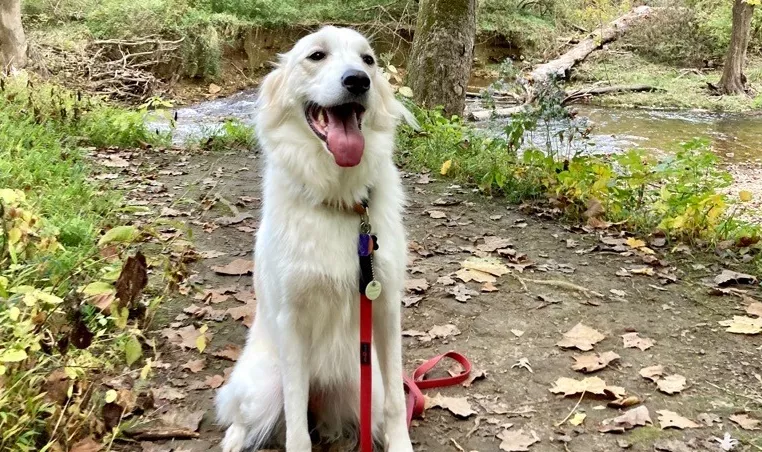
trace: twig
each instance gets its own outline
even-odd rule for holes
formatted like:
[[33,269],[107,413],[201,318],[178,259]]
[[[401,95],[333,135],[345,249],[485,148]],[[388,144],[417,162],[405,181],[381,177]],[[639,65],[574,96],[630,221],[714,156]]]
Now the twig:
[[560,427],[562,425],[569,419],[579,406],[586,392],[587,391],[583,390],[579,399],[575,405],[565,418],[561,421],[559,423],[555,424],[556,427]]
[[708,381],[705,381],[706,383],[715,388],[728,393],[735,396],[745,398],[762,406],[762,399],[743,394],[737,393],[727,389],[714,384]]
[[529,293],[528,287],[527,286],[523,279],[516,274],[515,273],[511,273],[520,283],[521,284],[524,291],[528,293]]
[[[542,280],[525,278],[524,281],[526,281],[541,285],[545,285],[559,288],[581,292],[586,294],[590,294],[600,298],[604,298],[604,295],[595,291],[586,288],[566,281],[556,280]],[[516,277],[522,280],[517,275]]]
[[201,435],[195,431],[183,428],[161,428],[163,429],[149,430],[144,430],[129,432],[125,431],[125,433],[135,439],[141,440],[151,441],[169,439],[186,439],[197,438]]

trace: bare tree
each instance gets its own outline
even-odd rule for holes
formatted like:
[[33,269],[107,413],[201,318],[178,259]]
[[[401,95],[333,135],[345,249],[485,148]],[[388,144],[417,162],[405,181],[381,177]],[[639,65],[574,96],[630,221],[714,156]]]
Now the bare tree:
[[443,106],[446,115],[461,115],[464,111],[466,90],[472,65],[476,27],[476,0],[421,0],[418,15],[412,52],[410,57],[408,85],[412,88],[415,100],[421,105],[429,108]]
[[21,0],[0,0],[0,65],[3,70],[9,67],[21,68],[26,66],[27,62],[27,45],[21,19]]
[[750,4],[750,0],[734,0],[734,4],[732,10],[732,29],[731,40],[725,61],[722,77],[719,84],[719,90],[724,94],[741,94],[747,92],[747,79],[743,72],[750,37],[751,25],[754,9],[754,5]]

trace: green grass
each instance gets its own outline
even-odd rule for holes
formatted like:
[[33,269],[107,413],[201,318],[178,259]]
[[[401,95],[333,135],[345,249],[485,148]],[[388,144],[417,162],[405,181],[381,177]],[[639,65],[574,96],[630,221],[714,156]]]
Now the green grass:
[[244,124],[237,120],[229,120],[224,122],[221,126],[215,127],[209,131],[202,131],[202,138],[193,138],[185,146],[191,148],[199,148],[215,152],[219,152],[233,150],[250,150],[256,146],[256,136],[253,128]]
[[[87,404],[101,402],[74,391],[59,428],[54,430],[49,421],[58,417],[62,407],[49,402],[42,393],[47,376],[54,370],[65,369],[69,384],[91,382],[90,368],[106,371],[122,358],[125,333],[114,329],[114,322],[82,301],[86,297],[79,289],[92,281],[113,282],[113,275],[118,273],[122,262],[109,263],[100,258],[98,244],[102,230],[119,225],[118,210],[122,206],[119,194],[92,181],[90,166],[86,156],[89,148],[112,146],[134,147],[146,143],[160,144],[165,139],[151,134],[143,124],[144,112],[119,109],[95,99],[81,98],[76,94],[50,85],[34,85],[22,76],[0,79],[0,449],[21,452],[43,450],[55,442],[61,447],[70,446],[66,438],[74,424],[86,416]],[[80,348],[69,345],[72,325],[84,324],[97,338],[90,346]]]
[[707,87],[707,82],[716,84],[721,76],[721,70],[708,70],[697,73],[689,69],[682,69],[674,66],[652,62],[635,54],[622,52],[611,53],[605,52],[582,64],[576,71],[569,89],[588,87],[593,83],[604,81],[613,85],[627,85],[646,84],[663,90],[655,92],[630,93],[592,98],[593,104],[620,107],[646,107],[687,109],[701,109],[723,111],[748,111],[762,108],[762,59],[753,59],[745,70],[750,84],[757,94],[753,97],[749,96],[714,96]]

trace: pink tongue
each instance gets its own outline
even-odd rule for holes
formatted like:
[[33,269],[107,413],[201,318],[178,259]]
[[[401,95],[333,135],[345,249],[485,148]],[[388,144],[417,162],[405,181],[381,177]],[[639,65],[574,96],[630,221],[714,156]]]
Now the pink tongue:
[[342,106],[326,109],[328,120],[326,135],[326,141],[328,149],[334,155],[335,163],[341,167],[353,167],[359,164],[362,158],[364,147],[364,138],[360,130],[354,109]]

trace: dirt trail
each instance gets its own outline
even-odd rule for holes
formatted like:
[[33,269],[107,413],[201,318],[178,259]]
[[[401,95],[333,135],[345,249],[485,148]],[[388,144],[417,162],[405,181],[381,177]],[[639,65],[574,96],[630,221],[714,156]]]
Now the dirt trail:
[[[762,419],[762,335],[727,334],[717,322],[743,313],[746,303],[738,296],[711,296],[707,287],[722,268],[712,263],[699,264],[689,253],[668,255],[667,267],[645,267],[641,255],[610,236],[603,244],[600,238],[522,213],[516,208],[428,176],[405,175],[410,201],[406,218],[411,243],[410,276],[420,293],[408,293],[402,328],[412,335],[404,338],[406,369],[411,372],[420,361],[453,348],[465,354],[488,376],[465,387],[428,391],[429,396],[465,397],[475,414],[461,420],[445,409],[433,408],[414,424],[412,435],[416,451],[490,451],[510,450],[591,452],[596,451],[723,451],[714,437],[722,438],[726,431],[743,442],[733,450],[762,451],[762,430],[745,430],[728,418],[745,410],[750,418]],[[153,324],[163,366],[154,380],[160,412],[179,408],[204,412],[197,440],[144,443],[142,451],[217,451],[221,432],[214,423],[213,390],[234,362],[214,355],[231,344],[242,345],[248,328],[224,311],[242,307],[252,283],[249,276],[221,276],[210,269],[238,259],[250,259],[259,208],[260,160],[255,152],[196,155],[181,152],[152,150],[131,159],[132,167],[114,184],[132,187],[127,195],[158,212],[172,204],[164,213],[190,226],[196,250],[204,255],[226,254],[201,260],[191,266],[193,286],[199,292],[230,287],[228,295],[217,292],[204,319],[193,318],[183,310],[194,304],[204,306],[192,293],[166,301]],[[625,410],[607,407],[606,397],[584,397],[576,410],[587,415],[582,425],[558,424],[572,413],[580,394],[563,398],[548,391],[560,377],[579,379],[594,375],[644,401],[653,423],[622,434],[598,433],[602,420],[617,417]],[[621,357],[590,376],[571,369],[579,350],[559,348],[556,343],[580,321],[606,336],[593,347],[596,352],[614,351]],[[482,283],[466,283],[472,298],[460,303],[451,293],[461,282],[455,275],[465,259],[494,251],[496,246],[512,273],[498,277],[493,292],[482,292]],[[208,325],[213,338],[203,354],[194,349],[181,349],[163,337],[162,328],[176,329],[189,325]],[[638,375],[642,367],[664,365],[664,375],[679,374],[686,378],[686,388],[671,396],[657,390],[656,384]],[[700,428],[660,430],[658,410],[671,410],[700,424]],[[648,349],[624,348],[622,335],[634,331],[656,343]],[[449,323],[461,332],[444,338],[412,337]],[[562,280],[599,293],[603,296],[538,283],[530,280]],[[523,450],[509,436],[520,430],[539,441]],[[225,227],[219,217],[235,217],[238,213],[252,216]],[[196,374],[182,365],[205,358],[202,368]],[[738,286],[759,301],[760,289]],[[649,273],[652,268],[664,277],[632,274],[628,269]],[[512,245],[500,244],[489,236],[510,239]],[[128,445],[123,450],[142,450],[138,445]],[[660,259],[666,247],[656,249]],[[501,450],[501,431],[506,443]]]

